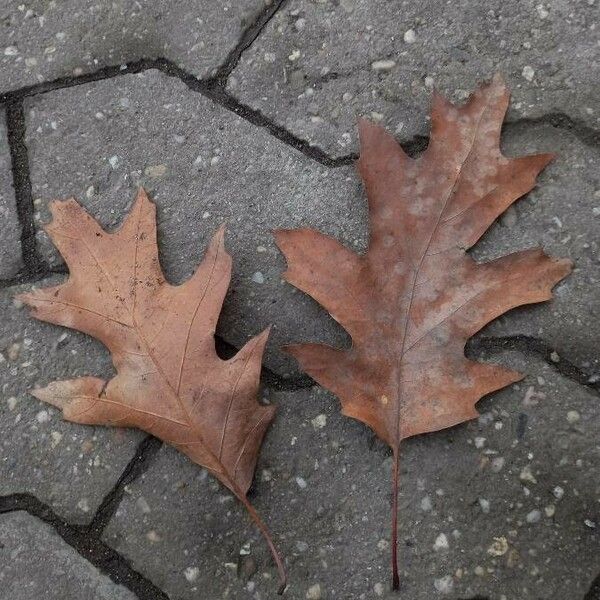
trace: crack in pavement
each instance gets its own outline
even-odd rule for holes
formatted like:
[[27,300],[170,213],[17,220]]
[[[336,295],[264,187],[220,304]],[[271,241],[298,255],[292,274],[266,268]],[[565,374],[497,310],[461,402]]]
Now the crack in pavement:
[[583,598],[583,600],[600,600],[600,572],[592,582],[587,592]]
[[287,4],[289,0],[277,0],[271,3],[266,3],[265,7],[261,10],[256,18],[243,31],[236,45],[229,53],[222,65],[218,67],[214,75],[206,80],[214,85],[220,85],[225,86],[230,75],[238,65],[242,55],[254,42],[277,12]]
[[53,91],[87,84],[93,82],[106,80],[125,75],[141,73],[148,70],[155,69],[168,76],[178,79],[192,91],[199,93],[221,106],[256,126],[266,129],[271,135],[324,166],[335,167],[352,163],[355,159],[354,155],[334,158],[319,148],[296,136],[257,110],[241,102],[228,92],[221,80],[198,78],[168,59],[160,57],[151,59],[141,59],[123,64],[107,66],[96,71],[76,76],[64,76],[51,81],[24,87],[0,94],[0,103],[8,106],[26,98],[33,97]]
[[95,537],[100,538],[106,527],[114,515],[119,506],[125,491],[125,487],[135,481],[149,468],[162,445],[162,441],[151,435],[147,435],[138,446],[133,457],[126,466],[122,473],[113,487],[104,498],[90,522],[86,527]]
[[24,511],[51,526],[64,541],[83,557],[114,582],[122,585],[131,591],[141,600],[169,600],[169,596],[131,566],[130,562],[115,550],[103,542],[89,527],[71,524],[62,518],[48,505],[29,493],[17,493],[11,495],[0,497],[0,514],[18,511]]
[[600,380],[596,381],[591,375],[580,368],[573,362],[558,353],[555,349],[542,339],[520,334],[519,335],[500,337],[490,337],[470,340],[467,344],[465,351],[466,357],[481,358],[482,353],[489,353],[496,354],[508,351],[515,351],[525,354],[531,354],[539,357],[565,378],[587,388],[600,395]]
[[9,100],[6,106],[6,118],[7,136],[10,153],[13,184],[18,221],[21,227],[21,249],[23,262],[26,272],[34,276],[48,270],[39,253],[36,240],[36,229],[34,219],[34,208],[30,176],[28,152],[25,142],[26,125],[22,99]]
[[[226,90],[227,80],[239,63],[244,52],[251,46],[273,17],[289,0],[277,0],[263,9],[243,31],[237,43],[211,77],[200,79],[166,58],[141,59],[124,64],[108,66],[77,76],[64,76],[50,81],[0,93],[0,104],[5,106],[8,138],[18,219],[22,229],[21,244],[25,269],[13,277],[0,281],[0,289],[38,281],[50,275],[68,273],[64,266],[52,270],[42,258],[37,247],[33,200],[25,135],[26,126],[23,105],[23,99],[62,89],[155,69],[182,82],[192,91],[199,93],[254,125],[263,128],[271,135],[311,159],[327,167],[334,168],[353,164],[359,158],[356,153],[335,157],[291,132],[261,112],[240,101]],[[169,596],[133,568],[126,559],[100,539],[103,531],[119,506],[126,486],[139,478],[151,464],[163,442],[151,436],[146,436],[139,445],[133,457],[102,502],[88,525],[73,525],[58,516],[51,507],[30,494],[14,494],[0,498],[0,512],[25,511],[52,526],[61,538],[112,580],[125,586],[143,600],[168,600]],[[600,382],[591,381],[590,376],[562,355],[559,361],[552,360],[555,350],[541,339],[518,335],[495,338],[482,338],[468,343],[466,354],[498,353],[511,350],[538,356],[565,377],[600,394]],[[552,112],[535,118],[526,117],[504,123],[503,130],[544,124],[573,133],[582,143],[595,148],[600,148],[600,132],[563,112]],[[305,374],[292,378],[284,378],[263,365],[260,379],[264,386],[279,391],[292,391],[309,388],[317,384]],[[408,155],[414,157],[428,148],[429,136],[416,135],[399,143]],[[236,353],[238,349],[221,338],[215,337],[217,351],[224,359]],[[591,585],[583,600],[600,600],[600,573]],[[484,596],[475,596],[467,600],[489,600]]]

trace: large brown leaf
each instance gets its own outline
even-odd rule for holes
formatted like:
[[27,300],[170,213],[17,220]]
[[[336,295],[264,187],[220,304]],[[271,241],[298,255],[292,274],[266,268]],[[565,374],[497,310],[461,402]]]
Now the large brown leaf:
[[340,397],[344,413],[369,425],[393,450],[393,588],[398,586],[396,545],[399,443],[407,437],[456,425],[479,415],[474,405],[481,397],[520,379],[522,375],[499,366],[471,361],[464,357],[465,342],[488,322],[514,307],[550,299],[552,286],[571,270],[570,261],[550,259],[539,249],[526,250],[480,265],[466,253],[505,209],[534,186],[538,174],[553,156],[545,154],[512,159],[503,156],[499,147],[501,126],[510,95],[499,77],[475,92],[464,106],[454,106],[436,94],[433,99],[429,148],[418,159],[412,160],[383,128],[364,121],[360,125],[360,157],[358,166],[365,185],[369,203],[370,241],[366,255],[359,256],[328,236],[309,229],[278,231],[275,238],[288,262],[287,280],[316,299],[351,334],[353,345],[348,351],[317,344],[299,344],[286,347],[308,374]]
[[103,342],[110,351],[117,375],[109,381],[88,377],[56,382],[32,392],[36,397],[62,409],[65,418],[76,423],[140,428],[172,445],[208,470],[239,498],[265,536],[279,568],[283,586],[285,582],[283,567],[266,528],[247,498],[263,436],[275,413],[275,407],[260,405],[257,400],[262,354],[268,335],[268,330],[249,341],[232,359],[222,360],[215,352],[214,333],[224,297],[230,281],[231,259],[224,247],[224,226],[214,235],[203,261],[192,277],[182,285],[174,286],[165,281],[159,263],[156,233],[155,208],[141,189],[135,204],[121,228],[114,233],[107,233],[72,199],[52,204],[53,221],[45,228],[69,266],[70,276],[66,283],[20,296],[32,308],[35,318],[83,331]]

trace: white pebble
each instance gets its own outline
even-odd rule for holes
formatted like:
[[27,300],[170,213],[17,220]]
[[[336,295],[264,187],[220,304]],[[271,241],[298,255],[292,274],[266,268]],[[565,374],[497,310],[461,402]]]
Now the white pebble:
[[315,430],[324,428],[327,424],[327,416],[324,414],[319,414],[319,415],[311,420],[312,425]]
[[9,46],[4,48],[4,55],[7,56],[14,56],[18,54],[18,50],[16,46]]
[[536,9],[538,14],[541,19],[545,19],[549,16],[549,11],[545,8],[543,4],[537,4]]
[[307,488],[307,483],[305,479],[299,476],[298,475],[295,479],[296,482],[299,488],[303,490]]
[[535,509],[531,511],[526,515],[526,521],[531,524],[537,523],[540,521],[541,517],[541,513],[539,510]]
[[108,159],[109,165],[110,163],[111,168],[115,169],[118,167],[119,163],[119,157],[115,155],[113,155]]
[[554,496],[557,500],[561,500],[564,495],[564,489],[560,486],[555,486],[552,492]]
[[383,596],[384,592],[384,587],[382,583],[378,582],[374,585],[374,588],[373,588],[376,595],[380,597]]
[[77,504],[77,506],[81,511],[86,513],[90,511],[89,503],[87,499],[88,498],[82,498]]
[[477,437],[474,439],[475,447],[478,449],[480,449],[484,447],[486,440],[486,438],[484,437]]
[[10,411],[14,410],[16,406],[17,402],[17,398],[15,397],[9,397],[7,400],[7,404]]
[[191,583],[192,583],[197,580],[197,579],[199,575],[199,568],[197,567],[187,567],[184,571],[184,575],[186,580]]
[[45,410],[40,410],[36,415],[36,420],[40,423],[45,423],[49,421],[50,419],[50,414]]
[[404,34],[403,38],[405,43],[410,44],[414,43],[416,40],[416,35],[414,30],[412,29],[408,29]]
[[322,596],[321,586],[317,583],[309,587],[307,591],[305,596],[307,600],[321,600]]
[[570,410],[569,412],[568,410],[566,417],[568,422],[571,424],[577,423],[580,419],[580,415],[578,411],[574,410]]
[[421,510],[427,512],[431,510],[432,510],[432,502],[430,496],[426,496],[421,500],[420,504]]
[[262,273],[258,271],[253,274],[252,279],[253,282],[259,284],[263,284],[264,282],[264,277]]
[[525,466],[521,471],[519,476],[520,480],[524,482],[528,482],[533,484],[537,484],[537,480],[533,474],[531,470],[530,466]]
[[535,73],[534,69],[531,66],[527,65],[523,67],[522,74],[523,78],[530,82],[534,79]]
[[447,537],[444,533],[440,533],[437,537],[433,545],[434,552],[435,551],[441,551],[449,549],[449,545]]
[[483,498],[479,498],[478,501],[479,504],[481,509],[484,514],[488,514],[490,511],[490,504],[489,500]]
[[491,468],[494,473],[499,473],[503,468],[505,464],[505,459],[502,457],[495,457],[494,459],[493,457],[491,464]]
[[371,68],[375,71],[388,71],[392,69],[396,64],[396,62],[392,60],[379,60],[375,61],[371,64]]
[[439,593],[444,594],[448,594],[452,592],[454,583],[452,576],[445,576],[434,580],[434,587]]

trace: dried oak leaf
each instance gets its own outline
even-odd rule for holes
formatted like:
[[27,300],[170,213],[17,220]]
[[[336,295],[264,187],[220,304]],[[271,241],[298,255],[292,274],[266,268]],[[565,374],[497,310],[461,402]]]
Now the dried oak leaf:
[[352,335],[352,348],[344,350],[318,344],[295,344],[285,348],[314,379],[340,397],[344,414],[366,423],[394,450],[393,480],[392,549],[393,587],[398,588],[396,546],[399,445],[404,438],[449,427],[478,416],[475,405],[481,397],[520,379],[521,375],[497,365],[477,363],[464,357],[465,342],[490,321],[514,307],[550,299],[552,287],[572,269],[569,261],[548,258],[539,248],[523,251],[480,265],[466,253],[505,209],[535,186],[536,177],[552,158],[548,153],[511,159],[500,153],[500,131],[510,95],[499,76],[495,79],[475,92],[464,106],[454,106],[436,93],[433,98],[429,148],[416,161],[408,157],[396,141],[382,128],[365,121],[360,122],[360,158],[357,164],[368,196],[370,231],[368,251],[361,257],[330,237],[309,229],[277,231],[276,239],[289,264],[285,279],[317,300]]
[[20,296],[37,319],[79,330],[100,340],[110,351],[117,375],[108,382],[93,376],[51,383],[45,388],[32,391],[34,396],[61,409],[66,419],[77,423],[139,428],[172,445],[217,477],[244,505],[265,537],[279,569],[283,587],[286,581],[283,566],[266,527],[246,497],[251,484],[261,442],[275,412],[275,407],[260,405],[257,400],[262,355],[268,335],[268,330],[253,338],[231,359],[223,360],[216,355],[214,337],[217,321],[230,280],[231,260],[224,247],[224,226],[215,234],[201,263],[191,278],[177,287],[165,281],[159,262],[156,234],[156,210],[144,191],[140,190],[133,208],[118,231],[108,234],[74,199],[51,203],[53,220],[45,229],[65,259],[70,271],[69,279],[61,285],[37,290]]

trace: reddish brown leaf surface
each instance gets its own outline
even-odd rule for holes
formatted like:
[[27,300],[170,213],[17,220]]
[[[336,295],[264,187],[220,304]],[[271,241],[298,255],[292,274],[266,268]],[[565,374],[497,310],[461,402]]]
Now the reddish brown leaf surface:
[[396,551],[397,492],[399,445],[404,438],[449,427],[478,416],[475,405],[481,397],[520,379],[522,375],[499,366],[471,361],[464,357],[465,342],[488,322],[514,307],[550,299],[552,287],[571,270],[570,261],[550,259],[539,249],[526,250],[480,265],[466,253],[507,207],[534,187],[537,176],[553,156],[545,154],[512,159],[503,156],[499,147],[501,126],[510,95],[499,77],[475,92],[464,106],[454,106],[437,94],[433,98],[430,144],[422,156],[415,160],[408,157],[390,134],[365,120],[360,125],[360,157],[358,166],[369,200],[370,241],[366,255],[359,256],[328,236],[309,229],[278,231],[275,238],[288,263],[287,280],[316,299],[351,334],[353,345],[348,351],[317,344],[299,344],[286,347],[306,372],[340,398],[344,414],[366,423],[392,448],[394,456],[393,553],[393,587],[398,587]]
[[32,392],[36,397],[62,409],[64,418],[77,423],[139,428],[172,445],[208,470],[239,498],[267,539],[284,581],[283,567],[266,528],[247,498],[263,436],[274,416],[275,407],[259,405],[257,398],[262,355],[268,335],[268,330],[249,341],[232,359],[222,361],[215,352],[214,332],[231,275],[231,259],[225,250],[223,226],[213,237],[203,261],[189,281],[175,287],[165,281],[159,262],[156,235],[155,208],[142,189],[129,215],[117,233],[107,233],[72,199],[52,204],[53,221],[45,228],[69,265],[70,275],[67,283],[21,295],[36,318],[82,331],[102,341],[110,351],[117,374],[109,381],[88,377],[56,382]]

